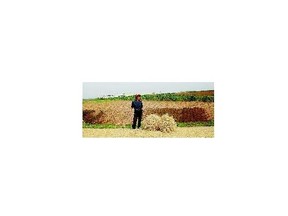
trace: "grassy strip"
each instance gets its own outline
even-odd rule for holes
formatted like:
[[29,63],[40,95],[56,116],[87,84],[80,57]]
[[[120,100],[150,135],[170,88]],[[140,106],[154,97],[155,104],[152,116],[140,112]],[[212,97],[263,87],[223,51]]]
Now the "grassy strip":
[[[131,124],[123,125],[125,126],[110,124],[95,124],[83,123],[82,126],[82,128],[88,128],[101,129],[105,129],[126,128],[131,128]],[[202,122],[178,122],[177,125],[179,127],[193,127],[210,126],[214,126],[214,120],[210,120],[212,121]]]
[[[150,94],[146,94],[142,95],[142,99],[148,101],[195,101],[210,102],[214,102],[214,91],[210,90],[210,91],[204,91],[196,92],[198,91],[193,92],[193,91],[188,92],[176,93],[166,93]],[[108,98],[103,98],[85,99],[84,98],[83,103],[90,101],[96,103],[105,101],[126,100],[130,100],[128,101],[134,100],[134,95],[129,95],[131,96],[116,96]],[[207,92],[207,96],[206,93],[204,92]]]
[[83,121],[82,128],[89,128],[100,129],[104,129],[111,128],[109,129],[120,128],[131,128],[131,125],[130,124],[122,126],[121,125],[107,124],[94,124],[84,123]]
[[214,126],[214,120],[210,120],[212,121],[202,122],[177,122],[177,126],[180,127],[192,127],[207,126]]

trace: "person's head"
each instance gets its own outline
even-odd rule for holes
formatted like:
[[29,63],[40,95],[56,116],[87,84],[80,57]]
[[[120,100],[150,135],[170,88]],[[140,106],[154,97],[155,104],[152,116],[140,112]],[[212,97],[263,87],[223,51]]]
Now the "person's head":
[[136,94],[135,97],[136,102],[137,101],[141,101],[141,95],[140,94]]

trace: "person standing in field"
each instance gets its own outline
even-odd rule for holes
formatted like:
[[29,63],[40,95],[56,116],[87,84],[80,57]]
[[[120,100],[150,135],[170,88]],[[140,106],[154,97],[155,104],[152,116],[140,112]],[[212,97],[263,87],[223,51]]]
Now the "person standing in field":
[[138,94],[135,96],[135,100],[133,101],[132,102],[131,108],[133,109],[134,107],[134,114],[132,128],[135,129],[136,127],[137,120],[138,120],[138,124],[137,127],[140,128],[141,126],[142,115],[143,109],[143,104],[141,100],[141,96],[142,95]]

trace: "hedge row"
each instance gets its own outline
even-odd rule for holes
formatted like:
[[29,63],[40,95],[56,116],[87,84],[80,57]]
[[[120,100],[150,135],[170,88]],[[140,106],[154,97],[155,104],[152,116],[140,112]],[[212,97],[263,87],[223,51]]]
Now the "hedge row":
[[[195,101],[210,102],[214,102],[214,96],[203,96],[185,95],[180,95],[173,93],[163,93],[161,94],[152,94],[142,95],[142,100],[161,101]],[[134,96],[118,96],[120,97],[104,98],[99,98],[96,100],[134,100]]]

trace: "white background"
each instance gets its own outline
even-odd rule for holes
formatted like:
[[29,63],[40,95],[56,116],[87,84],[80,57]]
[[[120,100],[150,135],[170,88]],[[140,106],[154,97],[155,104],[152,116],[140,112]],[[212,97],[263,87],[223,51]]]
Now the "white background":
[[[286,1],[98,1],[58,1],[0,1],[0,64],[1,75],[0,95],[1,99],[0,196],[0,215],[82,215],[178,215],[274,215],[288,215],[287,138],[287,83],[284,74],[287,70],[287,19],[287,6]],[[82,83],[90,81],[179,81],[215,81],[215,110],[216,122],[214,139],[83,139],[81,127]]]

